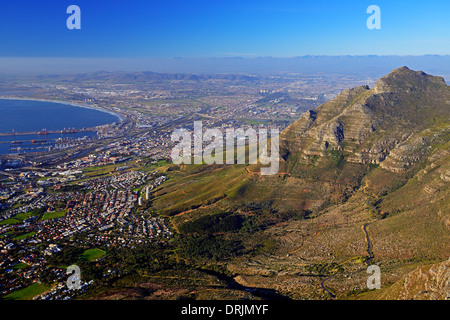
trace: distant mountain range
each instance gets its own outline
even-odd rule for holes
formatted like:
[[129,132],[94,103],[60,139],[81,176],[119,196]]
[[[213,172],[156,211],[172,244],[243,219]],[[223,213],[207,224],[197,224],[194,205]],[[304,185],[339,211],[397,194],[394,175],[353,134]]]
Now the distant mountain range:
[[42,75],[38,76],[39,79],[44,80],[48,79],[55,80],[62,82],[85,81],[97,81],[106,82],[125,83],[154,82],[179,80],[180,81],[195,81],[215,79],[218,80],[241,81],[253,81],[257,79],[254,77],[244,75],[224,74],[200,74],[178,73],[159,73],[147,71],[141,72],[114,72],[100,71],[98,72],[81,74],[65,75]]
[[399,66],[406,65],[414,69],[437,75],[450,75],[450,55],[394,56],[378,56],[374,55],[360,56],[345,55],[341,56],[312,56],[291,57],[291,58],[264,57],[246,58],[241,57],[213,58],[113,58],[0,58],[0,74],[22,74],[31,73],[35,74],[88,73],[103,71],[139,72],[146,70],[161,73],[205,74],[218,73],[240,74],[249,73],[276,73],[280,72],[309,74],[316,73],[334,73],[354,75],[380,77]]

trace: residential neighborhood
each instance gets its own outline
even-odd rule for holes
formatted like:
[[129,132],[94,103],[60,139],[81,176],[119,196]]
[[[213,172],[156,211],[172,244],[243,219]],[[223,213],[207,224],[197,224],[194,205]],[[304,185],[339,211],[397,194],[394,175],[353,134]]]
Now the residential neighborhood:
[[[159,174],[158,170],[152,172],[130,171],[116,171],[114,175],[84,180],[80,171],[71,171],[71,163],[60,169],[65,170],[56,175],[48,174],[42,175],[49,178],[44,185],[51,191],[43,193],[43,187],[31,188],[29,192],[15,197],[13,192],[4,191],[3,195],[11,197],[13,203],[28,203],[23,206],[5,211],[0,218],[0,250],[0,295],[5,295],[30,283],[38,282],[49,257],[61,251],[60,243],[70,241],[72,245],[97,248],[120,247],[132,247],[136,245],[158,241],[166,241],[171,238],[172,232],[164,219],[154,214],[141,205],[151,198],[151,190],[165,181],[168,177]],[[42,299],[53,299],[70,298],[69,291],[61,281],[67,278],[62,268],[52,268],[54,280],[59,282],[52,291],[38,298]],[[70,188],[69,182],[83,179],[72,191],[66,190],[62,193],[62,188]],[[85,289],[91,283],[86,283],[81,287]]]

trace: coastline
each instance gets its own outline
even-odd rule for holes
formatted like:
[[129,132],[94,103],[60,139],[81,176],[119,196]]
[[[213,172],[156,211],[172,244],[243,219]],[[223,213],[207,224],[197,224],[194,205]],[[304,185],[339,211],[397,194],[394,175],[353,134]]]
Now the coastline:
[[106,109],[98,107],[95,107],[87,105],[83,105],[71,102],[59,100],[51,100],[34,98],[12,97],[4,96],[0,96],[0,100],[19,100],[32,101],[47,102],[61,104],[77,107],[95,110],[113,115],[118,118],[118,122],[122,122],[125,121],[124,117],[120,114],[116,112]]

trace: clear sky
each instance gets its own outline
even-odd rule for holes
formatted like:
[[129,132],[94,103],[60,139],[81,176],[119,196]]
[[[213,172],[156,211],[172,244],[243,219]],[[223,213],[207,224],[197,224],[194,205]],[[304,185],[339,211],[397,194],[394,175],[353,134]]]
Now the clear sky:
[[[450,0],[444,0],[293,0],[158,0],[105,1],[101,0],[26,0],[4,1],[0,5],[0,57],[116,57],[127,58],[210,57],[225,57],[232,56],[255,57],[260,56],[289,57],[307,55],[397,55],[450,54]],[[66,12],[67,7],[74,4],[81,8],[81,30],[67,30],[66,21],[69,16]],[[366,21],[370,15],[365,12],[370,5],[378,5],[381,9],[381,30],[369,30],[366,26]]]

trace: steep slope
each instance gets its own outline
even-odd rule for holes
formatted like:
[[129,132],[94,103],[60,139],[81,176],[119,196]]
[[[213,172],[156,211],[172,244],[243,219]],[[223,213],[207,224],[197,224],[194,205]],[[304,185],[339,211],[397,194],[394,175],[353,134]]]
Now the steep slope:
[[310,163],[312,155],[324,156],[327,150],[342,150],[349,153],[348,161],[358,163],[370,163],[377,164],[385,160],[392,150],[404,142],[412,135],[425,129],[448,121],[449,113],[450,91],[443,78],[430,76],[422,72],[416,72],[402,66],[376,82],[373,89],[363,86],[344,91],[331,101],[322,105],[317,108],[306,113],[297,121],[290,125],[281,135],[281,154],[285,160],[289,160],[289,156],[294,153],[301,153],[301,163]]
[[450,300],[450,259],[443,262],[418,267],[409,273],[403,278],[385,290],[374,291],[365,295],[364,299],[401,300]]

